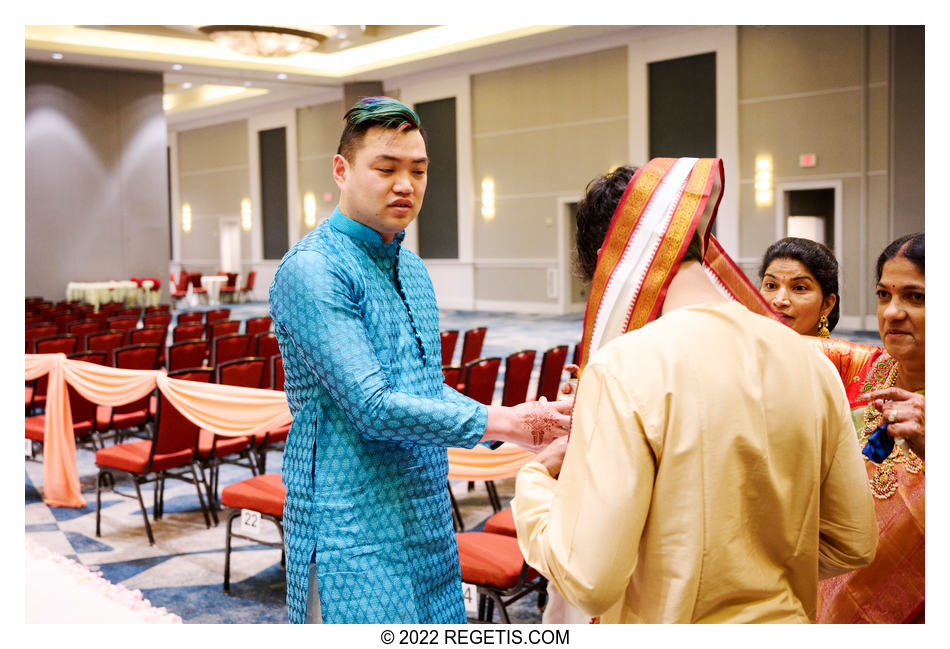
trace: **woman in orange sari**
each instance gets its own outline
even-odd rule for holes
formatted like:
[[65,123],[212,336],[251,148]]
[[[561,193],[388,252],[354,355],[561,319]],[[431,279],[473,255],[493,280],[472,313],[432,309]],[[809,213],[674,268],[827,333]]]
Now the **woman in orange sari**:
[[842,373],[857,432],[866,457],[870,489],[875,500],[879,531],[878,555],[870,566],[819,583],[818,623],[903,623],[924,621],[924,432],[924,368],[925,360],[924,317],[925,296],[924,233],[899,238],[886,247],[877,262],[878,323],[884,350],[835,339],[819,339],[820,346]]

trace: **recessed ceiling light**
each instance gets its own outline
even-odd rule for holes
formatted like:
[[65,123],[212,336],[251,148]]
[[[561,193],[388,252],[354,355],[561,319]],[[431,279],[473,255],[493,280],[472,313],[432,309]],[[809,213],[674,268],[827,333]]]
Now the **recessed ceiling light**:
[[64,55],[60,53],[53,53],[52,56],[52,58],[56,60],[60,60],[64,58]]
[[342,40],[347,38],[347,34],[345,32],[341,31],[336,34],[336,36],[337,38]]
[[180,64],[174,64],[172,67],[172,69],[177,71],[182,69],[182,65]]
[[192,87],[192,83],[190,82],[186,82],[182,84],[182,88],[185,89],[189,89]]
[[279,79],[286,79],[287,77],[288,76],[284,73],[281,73],[277,75],[278,80]]
[[249,87],[253,84],[249,81],[245,81],[244,84],[245,87]]

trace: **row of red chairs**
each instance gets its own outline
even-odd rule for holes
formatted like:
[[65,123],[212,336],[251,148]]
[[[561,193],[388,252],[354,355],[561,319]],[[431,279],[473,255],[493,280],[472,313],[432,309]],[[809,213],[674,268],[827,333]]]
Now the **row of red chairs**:
[[[219,436],[200,429],[177,411],[160,391],[129,404],[110,408],[92,403],[67,384],[77,443],[89,441],[96,450],[96,464],[100,467],[97,485],[97,537],[100,532],[99,512],[101,488],[116,490],[112,470],[127,472],[132,478],[142,511],[149,543],[155,542],[141,498],[140,485],[146,482],[156,482],[154,518],[161,519],[164,479],[171,477],[195,483],[206,522],[210,526],[208,510],[217,525],[216,505],[220,464],[227,463],[248,467],[254,476],[266,471],[266,451],[276,449],[285,439],[290,426],[258,435],[237,437]],[[196,367],[169,373],[169,377],[249,387],[263,387],[265,374],[273,376],[275,389],[283,389],[283,363],[278,353],[271,358],[247,357],[221,363],[213,368]],[[119,352],[121,365],[135,369],[148,369],[156,364],[159,349],[153,345],[141,345]],[[44,415],[34,415],[26,418],[26,437],[38,443],[43,441]],[[152,422],[154,433],[136,442],[121,442],[121,432],[135,427],[142,431]],[[104,352],[82,352],[68,357],[103,364]],[[117,442],[106,448],[104,441],[107,432],[113,432]],[[209,506],[205,507],[200,487],[204,484]],[[189,469],[190,477],[182,471],[176,473],[172,469]]]
[[[463,366],[443,365],[444,382],[473,399],[487,405],[492,405],[501,361],[500,357],[484,357],[469,361]],[[501,400],[502,406],[513,406],[529,400],[528,391],[536,357],[536,350],[521,350],[508,355],[505,361],[505,369]],[[569,348],[566,344],[549,348],[542,356],[536,393],[532,399],[539,400],[543,397],[550,401],[556,400]],[[579,350],[578,344],[572,361],[576,364]]]
[[[480,356],[487,329],[484,326],[465,330],[459,365],[463,366]],[[440,332],[441,342],[442,366],[453,366],[454,351],[459,337],[459,330],[444,330]]]

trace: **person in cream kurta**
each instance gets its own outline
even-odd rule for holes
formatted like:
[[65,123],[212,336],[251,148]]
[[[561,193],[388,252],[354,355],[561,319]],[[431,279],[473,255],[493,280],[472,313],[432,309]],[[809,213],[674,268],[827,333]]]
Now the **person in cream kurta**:
[[591,183],[578,209],[577,268],[592,281],[581,351],[581,369],[569,441],[559,439],[519,471],[512,507],[519,543],[527,562],[549,578],[555,596],[603,622],[809,622],[815,618],[818,579],[868,565],[876,550],[876,524],[852,430],[848,402],[837,373],[829,361],[797,333],[773,319],[758,293],[709,233],[722,188],[722,162],[716,159],[655,159],[639,170],[624,166]]
[[519,540],[528,563],[547,575],[569,602],[605,622],[813,622],[818,579],[867,565],[874,553],[876,532],[844,391],[832,366],[793,331],[731,302],[685,306],[607,344],[587,365],[578,386],[570,443],[557,480],[537,461],[526,465],[518,477],[513,505]]

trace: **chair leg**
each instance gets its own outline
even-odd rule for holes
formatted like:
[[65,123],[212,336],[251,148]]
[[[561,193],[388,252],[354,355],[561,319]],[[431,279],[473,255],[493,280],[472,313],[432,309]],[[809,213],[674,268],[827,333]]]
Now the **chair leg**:
[[103,481],[103,476],[104,472],[100,470],[97,477],[96,498],[96,524],[95,533],[96,537],[100,537],[101,501],[101,488]]
[[[201,485],[194,464],[189,466],[192,473],[192,481],[195,485],[201,509],[206,523],[206,528],[211,528],[211,519],[209,518],[208,509],[205,504],[201,490]],[[217,520],[215,520],[215,524],[217,525]]]
[[231,552],[232,524],[234,519],[240,514],[240,510],[233,510],[229,515],[227,521],[224,571],[223,590],[224,594],[229,594],[230,586],[230,556]]
[[[510,620],[507,613],[505,606],[501,598],[497,593],[488,590],[487,594],[490,602],[497,604],[501,621],[503,624],[510,624]],[[489,621],[494,613],[490,611],[490,613]],[[491,603],[489,604],[490,610],[492,607]]]
[[447,482],[447,487],[452,507],[453,519],[458,532],[464,532],[464,525],[459,506],[455,498],[451,488],[451,484]]
[[[212,501],[211,489],[201,466],[193,463],[192,468],[193,475],[197,475],[196,480],[200,480],[201,483],[204,484],[208,500],[208,509],[214,522],[214,526],[218,526],[219,522],[216,511]],[[196,481],[196,488],[198,484]],[[199,500],[200,498],[200,491],[199,493]]]
[[141,510],[146,529],[146,530],[150,545],[154,545],[154,539],[150,524],[147,515],[147,513],[141,493],[141,489],[137,478],[133,476],[133,483],[135,487],[138,500]]
[[496,488],[493,481],[486,481],[485,485],[488,492],[490,503],[494,511],[494,513],[498,513],[501,509],[500,501],[497,492]]

